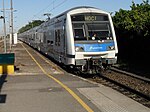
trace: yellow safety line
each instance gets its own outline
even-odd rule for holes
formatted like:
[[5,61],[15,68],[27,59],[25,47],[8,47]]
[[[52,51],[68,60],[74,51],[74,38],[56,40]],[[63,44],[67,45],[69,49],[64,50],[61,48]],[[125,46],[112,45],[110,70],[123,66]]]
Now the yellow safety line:
[[87,111],[88,112],[94,112],[81,98],[77,95],[68,87],[60,81],[49,74],[45,71],[42,67],[30,53],[24,46],[22,43],[21,44],[26,51],[31,57],[43,72],[44,74],[48,76],[48,77],[52,79],[59,84],[67,91],[81,104]]

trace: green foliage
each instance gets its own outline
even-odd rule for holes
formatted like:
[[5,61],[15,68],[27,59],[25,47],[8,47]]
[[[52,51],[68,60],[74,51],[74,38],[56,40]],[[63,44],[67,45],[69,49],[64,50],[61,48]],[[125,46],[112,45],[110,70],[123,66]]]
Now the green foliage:
[[19,29],[18,33],[22,33],[34,27],[38,26],[44,22],[45,21],[37,20],[32,21],[34,22],[30,22],[26,25],[20,29]]
[[149,36],[150,36],[150,7],[149,0],[143,0],[143,3],[139,4],[134,4],[136,3],[132,2],[131,10],[126,10],[120,9],[119,12],[116,12],[114,17],[113,18],[114,24],[117,29],[121,29],[123,32],[123,33],[127,31],[130,32],[134,32],[138,34],[138,35]]

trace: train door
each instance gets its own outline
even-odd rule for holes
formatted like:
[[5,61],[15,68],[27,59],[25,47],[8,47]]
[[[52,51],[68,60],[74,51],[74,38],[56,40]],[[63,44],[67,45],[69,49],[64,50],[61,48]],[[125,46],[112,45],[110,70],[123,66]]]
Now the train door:
[[65,33],[66,35],[65,30],[65,22],[66,24],[65,19],[62,19],[60,26],[60,37],[59,42],[60,40],[59,44],[59,48],[58,46],[59,52],[59,62],[64,63],[65,63],[66,57],[66,42]]
[[43,32],[43,43],[41,47],[41,51],[46,54],[46,49],[47,45],[46,40],[46,32]]
[[54,49],[54,43],[55,45],[54,40],[54,26],[52,25],[48,25],[48,29],[47,32],[48,36],[47,41],[47,52],[49,56],[54,57],[54,51],[53,53]]
[[54,59],[58,61],[59,61],[60,49],[60,43],[61,33],[60,35],[61,31],[60,26],[60,21],[57,19],[56,19],[54,27],[55,27],[54,34],[55,34],[54,38],[55,36],[54,42],[55,40],[54,47]]
[[64,64],[65,63],[66,57],[66,35],[65,30],[66,32],[65,27],[65,21],[62,27],[62,31],[61,35],[62,33],[61,38],[61,49],[62,53],[61,60]]
[[55,54],[54,52],[55,55],[54,58],[58,61],[59,61],[60,49],[60,29],[55,29],[55,45],[54,50]]

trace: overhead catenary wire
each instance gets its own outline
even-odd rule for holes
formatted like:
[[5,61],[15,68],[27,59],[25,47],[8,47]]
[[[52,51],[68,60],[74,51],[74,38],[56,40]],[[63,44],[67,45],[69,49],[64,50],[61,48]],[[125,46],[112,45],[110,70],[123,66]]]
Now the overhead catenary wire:
[[58,0],[53,0],[51,3],[41,10],[32,17],[34,18],[35,17],[46,10],[47,9],[48,9],[52,4],[54,8],[54,3]]
[[51,11],[65,3],[67,0],[65,0],[63,1],[54,7],[49,11]]
[[[45,14],[44,13],[44,11],[50,7],[51,6],[53,7],[48,11],[51,12],[55,9],[59,7],[65,3],[65,2],[69,0],[64,0],[56,5],[56,6],[53,4],[57,3],[55,2],[59,0],[53,0],[51,3],[37,13],[35,14],[31,20],[33,20],[36,16],[36,18],[41,19],[43,17],[39,17],[37,16],[41,13]],[[42,14],[40,15],[44,16]]]

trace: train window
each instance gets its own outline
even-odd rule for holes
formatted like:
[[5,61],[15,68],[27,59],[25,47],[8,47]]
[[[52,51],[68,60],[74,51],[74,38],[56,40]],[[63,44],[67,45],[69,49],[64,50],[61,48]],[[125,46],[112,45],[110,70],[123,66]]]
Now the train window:
[[84,24],[85,23],[77,23],[79,22],[75,23],[77,22],[73,23],[73,27],[76,28],[82,28]]
[[55,44],[56,46],[60,46],[60,30],[56,30],[55,33]]
[[84,36],[83,29],[74,29],[74,39],[77,40],[86,40],[86,38]]
[[111,30],[110,23],[107,15],[98,14],[94,13],[86,13],[88,14],[83,14],[75,15],[71,16],[72,21],[72,25],[74,33],[74,36],[75,40],[93,40],[92,38],[94,34],[95,34],[97,38],[94,39],[97,40],[107,40],[109,36],[112,40],[112,35]]
[[102,24],[87,24],[89,36],[92,37],[95,33],[97,36],[97,38],[95,39],[100,40],[98,39],[106,40],[108,36],[109,38],[111,36],[112,38],[111,30],[108,24],[104,23]]
[[58,36],[57,34],[58,38],[58,46],[60,46],[60,30],[58,30]]
[[55,31],[55,44],[57,47],[58,40],[57,35],[57,31]]
[[92,40],[93,35],[96,34],[96,36],[95,40],[106,40],[108,36],[109,32],[107,31],[89,31],[90,38],[88,38]]
[[84,23],[73,23],[74,37],[75,40],[86,40],[85,36]]
[[43,33],[38,33],[37,35],[40,40],[41,44],[42,43],[44,42]]
[[43,35],[43,43],[46,43],[46,32],[44,32]]
[[47,44],[50,44],[52,42],[49,40],[47,40]]
[[53,41],[51,41],[50,44],[53,45]]
[[106,24],[87,24],[89,30],[94,30],[92,29],[97,30],[108,30],[108,25]]

